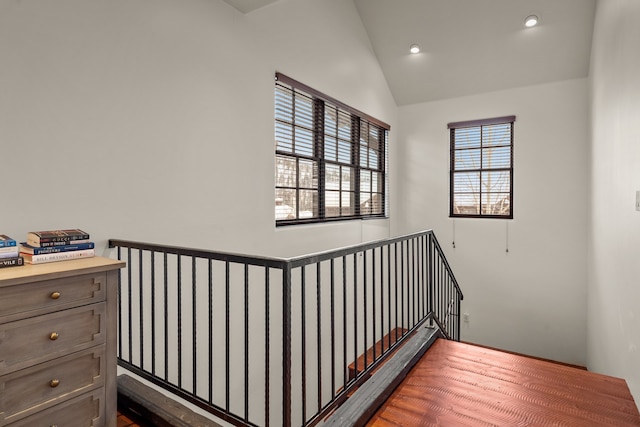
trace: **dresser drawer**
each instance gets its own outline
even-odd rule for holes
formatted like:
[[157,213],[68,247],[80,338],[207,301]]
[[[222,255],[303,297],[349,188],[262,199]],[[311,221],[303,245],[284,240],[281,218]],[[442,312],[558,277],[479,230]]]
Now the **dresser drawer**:
[[105,349],[104,345],[76,353],[5,375],[0,378],[0,426],[4,426],[29,416],[104,385],[105,355]]
[[52,426],[63,427],[100,427],[104,425],[104,409],[104,391],[101,389],[91,392],[63,402],[53,407],[37,413],[10,424],[6,427],[48,427]]
[[14,371],[64,355],[104,343],[106,338],[106,303],[98,303],[8,323],[0,324],[0,375]]
[[97,302],[104,301],[106,296],[105,288],[106,280],[105,272],[65,278],[4,287],[0,287],[0,323],[38,315],[54,311]]

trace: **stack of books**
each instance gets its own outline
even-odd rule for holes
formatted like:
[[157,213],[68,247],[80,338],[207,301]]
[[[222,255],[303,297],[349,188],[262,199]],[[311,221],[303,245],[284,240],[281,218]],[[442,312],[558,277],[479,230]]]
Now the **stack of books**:
[[6,235],[0,235],[0,268],[8,267],[19,266],[23,265],[23,258],[20,254],[15,240]]
[[20,243],[20,254],[26,263],[33,264],[37,264],[68,260],[72,259],[92,257],[95,256],[94,243],[90,241],[90,235],[82,230],[76,229],[69,229],[65,230],[54,230],[33,232],[29,232],[27,236],[27,241]]

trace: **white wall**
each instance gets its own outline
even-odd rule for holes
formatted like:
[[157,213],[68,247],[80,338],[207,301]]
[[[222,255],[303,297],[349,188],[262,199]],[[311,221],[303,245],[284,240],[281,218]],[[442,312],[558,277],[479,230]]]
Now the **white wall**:
[[3,212],[0,216],[0,232],[22,239],[29,230],[80,227],[91,233],[102,251],[109,237],[262,255],[293,256],[384,237],[389,235],[388,221],[358,221],[276,229],[274,222],[274,184],[273,101],[274,71],[280,71],[392,125],[392,133],[398,113],[353,3],[339,0],[283,0],[245,16],[220,0],[13,0],[0,2],[0,132],[2,139]]
[[[464,293],[463,312],[469,313],[470,322],[462,325],[462,340],[571,363],[585,365],[586,333],[586,274],[588,94],[586,78],[403,107],[399,109],[399,164],[403,165],[394,211],[401,215],[399,222],[393,221],[394,234],[433,227],[446,253]],[[516,114],[514,133],[514,219],[509,221],[488,219],[455,219],[455,249],[451,245],[454,238],[454,221],[448,217],[449,165],[449,122],[504,116]]]
[[590,156],[591,188],[589,236],[588,339],[588,367],[593,370],[626,379],[636,402],[640,402],[640,261],[640,212],[635,210],[635,192],[640,189],[640,66],[640,27],[636,24],[640,16],[640,3],[636,0],[600,1],[597,10],[591,64],[591,94],[592,140]]

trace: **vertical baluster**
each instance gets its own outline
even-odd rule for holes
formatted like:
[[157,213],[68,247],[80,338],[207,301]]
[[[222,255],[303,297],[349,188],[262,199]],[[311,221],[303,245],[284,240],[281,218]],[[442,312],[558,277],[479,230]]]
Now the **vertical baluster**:
[[398,248],[397,243],[394,243],[394,271],[395,301],[395,308],[394,312],[395,316],[395,324],[396,332],[394,342],[396,342],[398,338],[397,328],[399,327],[398,318],[398,314],[400,309],[399,305],[398,294]]
[[[118,269],[118,292],[117,296],[118,304],[118,358],[123,359],[122,342],[122,294],[122,276],[121,269]],[[121,248],[119,245],[117,248],[117,259],[120,260],[122,259]],[[129,268],[126,269],[129,270]]]
[[336,385],[335,381],[336,373],[336,357],[335,350],[336,352],[335,333],[335,267],[334,265],[335,259],[331,257],[330,264],[330,306],[331,342],[331,395],[333,400],[335,397]]
[[244,265],[244,417],[245,421],[248,421],[249,413],[249,308],[249,267],[246,262]]
[[143,294],[144,296],[143,287],[144,283],[143,276],[143,250],[139,250],[138,253],[139,256],[138,261],[139,276],[138,280],[139,296],[138,304],[139,316],[139,346],[140,368],[144,370],[144,307]]
[[[127,312],[128,320],[127,324],[128,328],[128,347],[129,363],[132,363],[133,359],[132,356],[133,352],[132,349],[133,345],[132,340],[132,281],[132,275],[131,268],[127,268],[128,278],[128,284],[127,288],[128,300],[128,314]],[[132,248],[127,248],[128,256],[128,260],[127,265],[131,266],[132,252]]]
[[177,327],[178,339],[178,387],[181,388],[182,386],[182,279],[182,270],[181,255],[177,255],[177,317],[178,323]]
[[357,255],[358,254],[354,253],[353,258],[353,268],[354,272],[353,277],[354,281],[353,285],[354,301],[354,339],[354,377],[357,378],[358,376],[358,338],[357,305],[357,286],[358,282],[357,277]]
[[302,421],[301,425],[305,425],[307,420],[306,415],[306,299],[305,295],[306,289],[306,275],[305,266],[301,266],[301,337],[302,377],[301,376],[302,384]]
[[197,315],[196,317],[197,309],[196,303],[197,299],[197,288],[196,284],[197,280],[196,269],[196,257],[192,257],[192,291],[191,289],[192,307],[192,358],[193,396],[197,396]]
[[213,349],[214,336],[213,325],[213,318],[214,314],[213,307],[213,262],[210,258],[208,261],[208,355],[209,353],[208,362],[208,400],[210,404],[213,402],[213,368],[214,364]]
[[401,252],[401,259],[400,263],[401,271],[400,278],[401,276],[401,318],[402,336],[404,336],[405,322],[405,292],[404,294],[405,286],[405,265],[404,246],[404,241],[400,242]]
[[269,427],[270,413],[270,273],[269,267],[265,267],[265,427]]
[[368,296],[367,289],[367,252],[366,249],[363,253],[363,347],[364,351],[363,368],[363,372],[367,367],[368,359],[367,355],[368,341],[368,334],[367,303]]
[[163,254],[163,267],[164,275],[163,279],[164,283],[164,294],[163,298],[164,312],[164,375],[164,380],[168,382],[168,355],[169,351],[168,334],[168,256],[165,251]]
[[391,325],[391,295],[392,297],[391,290],[391,246],[387,244],[387,290],[388,290],[387,294],[388,298],[387,297],[388,313],[388,348],[392,347],[391,346],[391,330],[392,332]]
[[343,368],[344,382],[343,389],[345,389],[347,385],[348,379],[348,375],[347,371],[348,367],[347,362],[347,298],[347,272],[346,268],[347,260],[346,256],[342,256],[342,280],[343,288],[342,286],[343,294],[342,300],[343,302],[343,313],[342,317],[343,331]]
[[151,301],[151,351],[152,373],[155,377],[156,365],[155,351],[156,347],[156,301],[155,297],[156,295],[155,272],[155,251],[151,250],[150,253],[150,261],[151,289],[150,293]]
[[290,427],[292,422],[291,417],[292,399],[291,370],[291,315],[292,317],[291,308],[291,264],[285,263],[283,270],[283,282],[282,297],[283,301],[282,305],[283,331],[283,349],[282,353],[283,361],[283,415],[283,427]]
[[225,261],[225,408],[226,412],[229,412],[230,402],[230,266],[229,261]]
[[322,357],[321,348],[322,344],[321,315],[322,308],[321,299],[321,262],[316,262],[316,296],[317,332],[317,399],[318,413],[322,407]]

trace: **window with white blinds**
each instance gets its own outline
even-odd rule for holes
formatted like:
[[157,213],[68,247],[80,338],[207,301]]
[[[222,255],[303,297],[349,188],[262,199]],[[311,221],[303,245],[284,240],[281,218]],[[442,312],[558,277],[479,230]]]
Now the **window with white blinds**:
[[515,115],[496,118],[461,122],[449,123],[450,139],[450,217],[501,218],[513,219],[513,128]]
[[385,216],[386,182],[386,151],[389,126],[282,74],[277,72],[275,90],[275,145],[276,153],[275,176],[275,224],[280,225]]

